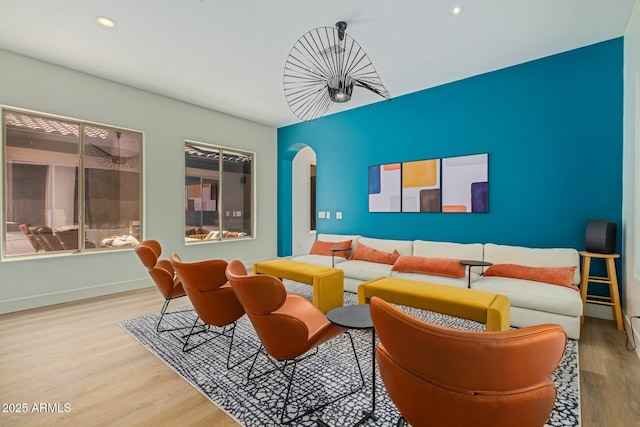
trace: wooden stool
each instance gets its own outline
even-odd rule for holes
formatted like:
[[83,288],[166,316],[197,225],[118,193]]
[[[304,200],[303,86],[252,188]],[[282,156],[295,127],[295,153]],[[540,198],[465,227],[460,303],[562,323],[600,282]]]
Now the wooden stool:
[[[603,254],[581,251],[579,253],[583,259],[581,282],[580,288],[583,305],[583,314],[580,321],[584,323],[584,312],[587,302],[596,304],[612,306],[613,316],[619,331],[623,331],[623,323],[616,271],[615,263],[615,259],[621,256],[618,254]],[[591,258],[595,258],[606,259],[607,277],[595,276],[590,275]],[[605,284],[609,286],[610,296],[601,296],[588,294],[588,286],[590,282],[600,284]]]

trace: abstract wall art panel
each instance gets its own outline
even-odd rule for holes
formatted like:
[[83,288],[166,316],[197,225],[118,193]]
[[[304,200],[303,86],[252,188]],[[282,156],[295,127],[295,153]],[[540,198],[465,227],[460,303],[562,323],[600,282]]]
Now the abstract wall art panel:
[[488,212],[488,153],[475,155],[461,156],[442,159],[442,212],[464,212],[468,213],[475,212]]
[[380,172],[381,166],[377,165],[375,166],[369,166],[369,194],[379,194],[381,191]]
[[475,182],[471,184],[472,200],[472,212],[479,212],[484,213],[488,212],[488,182]]
[[441,202],[441,189],[426,189],[420,191],[420,212],[440,212]]
[[432,159],[419,161],[405,162],[402,163],[402,212],[441,212],[440,189],[440,159]]
[[381,165],[369,166],[369,212],[400,212],[401,182],[401,167],[400,163],[394,163]]
[[478,213],[488,212],[488,153],[471,155],[369,166],[368,174],[369,212],[415,212]]

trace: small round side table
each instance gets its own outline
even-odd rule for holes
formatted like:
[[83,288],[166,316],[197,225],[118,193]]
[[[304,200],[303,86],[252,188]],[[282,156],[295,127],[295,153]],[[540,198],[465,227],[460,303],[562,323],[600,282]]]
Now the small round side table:
[[468,288],[470,288],[471,275],[471,269],[473,266],[482,267],[488,267],[494,265],[490,262],[489,262],[478,260],[460,260],[460,264],[465,265],[463,266],[468,266]]
[[[580,321],[584,323],[584,311],[587,303],[611,306],[613,313],[613,317],[619,331],[624,331],[623,322],[616,270],[615,259],[621,256],[618,254],[603,254],[581,251],[579,253],[582,258],[582,269],[580,289],[583,305],[583,314]],[[604,259],[606,263],[607,275],[606,277],[590,275],[591,259],[593,258]],[[609,286],[609,296],[604,296],[589,294],[588,289],[589,283],[601,284]]]
[[[364,416],[353,426],[364,426],[366,420],[370,419],[376,422],[378,418],[375,414],[376,404],[376,360],[375,356],[376,340],[375,330],[371,316],[369,304],[359,304],[357,305],[350,305],[333,309],[326,314],[327,319],[332,323],[341,327],[352,329],[367,330],[371,330],[372,362],[372,408],[368,411],[363,411]],[[324,422],[317,424],[327,426]]]

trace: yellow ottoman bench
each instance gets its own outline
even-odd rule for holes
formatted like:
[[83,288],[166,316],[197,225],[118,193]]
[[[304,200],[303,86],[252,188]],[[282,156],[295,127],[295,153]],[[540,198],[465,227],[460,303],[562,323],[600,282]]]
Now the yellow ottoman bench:
[[485,323],[487,331],[499,331],[510,330],[510,301],[506,296],[479,290],[434,284],[398,278],[378,278],[362,284],[358,288],[358,304],[367,304],[372,296],[377,296],[389,302],[468,319]]
[[325,314],[329,311],[335,308],[342,307],[344,302],[344,274],[343,270],[317,265],[288,260],[279,260],[261,261],[253,264],[253,274],[266,274],[295,281],[312,285],[313,289],[312,297],[314,305],[320,309]]

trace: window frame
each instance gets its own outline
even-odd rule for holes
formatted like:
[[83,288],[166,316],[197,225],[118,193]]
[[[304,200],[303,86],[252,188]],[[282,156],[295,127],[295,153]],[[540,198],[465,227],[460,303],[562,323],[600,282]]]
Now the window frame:
[[[101,253],[117,250],[131,250],[135,244],[124,246],[102,246],[97,244],[93,247],[85,246],[86,241],[86,171],[93,168],[85,168],[85,157],[92,155],[85,153],[85,127],[93,127],[102,128],[110,131],[132,133],[139,137],[139,157],[135,172],[138,174],[138,220],[129,221],[131,230],[133,222],[139,234],[136,240],[142,241],[144,237],[144,200],[145,188],[144,171],[145,133],[140,130],[90,121],[0,104],[0,117],[2,129],[0,133],[1,152],[0,179],[2,183],[0,190],[0,195],[2,202],[0,213],[0,236],[2,248],[1,262],[25,259],[35,259],[45,257],[65,256],[78,254]],[[11,254],[7,254],[8,222],[8,208],[7,197],[11,196],[9,173],[6,115],[11,113],[60,122],[78,126],[77,176],[77,199],[73,199],[77,206],[77,211],[73,213],[77,218],[78,242],[78,248],[71,249]],[[47,174],[47,179],[53,179],[47,186],[54,186],[53,181],[57,179],[53,170],[59,167],[72,167],[54,161],[45,163],[40,159],[29,158],[28,160],[20,160],[16,163],[35,165],[44,165],[51,169]],[[57,200],[53,197],[48,203],[53,206]],[[47,215],[52,216],[45,212],[45,222],[49,222]],[[56,188],[52,187],[51,194],[55,194]]]
[[317,166],[314,162],[314,164],[310,164],[310,172],[309,176],[310,180],[309,192],[310,204],[309,202],[310,232],[314,234],[317,230],[317,218],[316,214],[317,206],[317,200],[316,196],[317,192]]
[[[217,150],[220,154],[218,161],[218,185],[216,206],[218,214],[217,215],[219,229],[224,229],[224,217],[223,213],[225,208],[224,201],[224,162],[223,157],[225,152],[230,152],[242,155],[249,156],[251,160],[250,179],[250,186],[251,216],[250,220],[251,228],[251,233],[246,236],[227,238],[220,232],[216,238],[202,239],[189,239],[186,234],[187,228],[187,210],[185,209],[184,221],[185,234],[184,239],[185,245],[228,242],[256,239],[257,231],[257,219],[256,214],[257,208],[256,197],[257,199],[256,178],[256,153],[250,150],[188,139],[184,139],[183,150],[188,146],[201,147],[208,150]],[[183,199],[187,201],[187,179],[194,176],[187,174],[188,168],[185,156],[184,167],[184,190]]]

